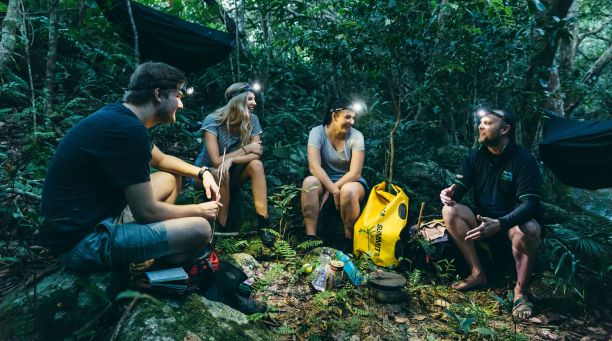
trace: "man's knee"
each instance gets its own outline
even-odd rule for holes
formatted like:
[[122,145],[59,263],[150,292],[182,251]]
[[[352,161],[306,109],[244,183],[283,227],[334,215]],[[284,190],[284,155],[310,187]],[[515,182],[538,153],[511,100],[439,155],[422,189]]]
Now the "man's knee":
[[531,220],[519,226],[518,227],[517,235],[522,239],[532,243],[537,243],[538,245],[541,241],[541,236],[542,230],[540,225],[534,220]]
[[180,187],[182,183],[182,177],[179,175],[162,171],[161,171],[156,172],[151,174],[152,181],[157,183],[162,184],[174,185]]
[[199,222],[197,224],[197,234],[204,244],[209,244],[212,239],[212,230],[210,224],[206,219],[202,218],[198,218]]
[[459,204],[452,205],[454,206],[444,205],[444,206],[442,210],[442,215],[445,221],[445,222],[449,223],[453,221],[462,217],[462,214],[464,210],[462,208]]
[[445,204],[442,210],[442,214],[445,224],[447,228],[450,232],[455,232],[458,226],[466,224],[468,228],[472,228],[476,226],[477,222],[473,213],[469,207],[460,204],[456,204],[451,206]]
[[187,232],[181,235],[184,239],[194,245],[199,246],[208,244],[212,238],[212,230],[209,223],[205,218],[197,217],[193,217],[189,218],[185,218],[183,222],[186,226],[177,230]]

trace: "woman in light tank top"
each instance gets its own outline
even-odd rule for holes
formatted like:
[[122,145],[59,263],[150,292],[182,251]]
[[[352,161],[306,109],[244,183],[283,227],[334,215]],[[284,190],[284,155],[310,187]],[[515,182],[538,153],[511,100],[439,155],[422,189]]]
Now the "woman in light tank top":
[[311,175],[304,179],[302,187],[301,203],[306,233],[306,240],[316,240],[316,228],[320,210],[324,203],[331,199],[342,218],[345,239],[342,246],[345,251],[352,252],[353,238],[353,227],[360,214],[360,204],[368,190],[366,181],[361,177],[365,156],[364,138],[360,132],[352,127],[355,121],[355,112],[352,108],[352,104],[347,98],[339,98],[330,104],[324,115],[323,124],[311,129],[308,142],[308,164]]
[[[267,230],[269,226],[267,196],[267,187],[263,164],[260,159],[263,149],[261,138],[262,129],[258,117],[252,112],[256,106],[255,91],[249,83],[234,83],[225,92],[226,105],[220,108],[205,118],[200,129],[203,133],[204,145],[195,163],[199,166],[206,166],[211,168],[217,181],[220,174],[223,174],[220,186],[221,204],[218,219],[219,225],[223,226],[227,224],[230,199],[230,186],[240,186],[243,182],[251,180],[254,204],[258,219],[259,235],[264,245],[271,247],[275,241],[274,235]],[[223,161],[223,169],[219,169]]]

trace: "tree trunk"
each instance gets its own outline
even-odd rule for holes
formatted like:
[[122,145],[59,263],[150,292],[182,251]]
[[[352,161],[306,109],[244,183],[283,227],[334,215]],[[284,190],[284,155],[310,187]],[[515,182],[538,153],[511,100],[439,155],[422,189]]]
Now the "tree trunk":
[[136,66],[140,65],[139,59],[140,61],[139,48],[139,42],[138,31],[133,17],[131,5],[131,1],[130,0],[126,0],[127,4],[128,14],[134,39],[134,43],[133,47],[134,51],[134,57]]
[[524,97],[519,107],[521,119],[522,136],[516,136],[522,139],[522,143],[526,148],[531,149],[534,145],[537,132],[538,123],[541,118],[539,112],[538,107],[544,105],[541,101],[541,96],[544,91],[551,91],[548,87],[548,81],[551,77],[551,70],[558,48],[559,37],[555,33],[554,17],[562,19],[566,17],[574,0],[550,0],[548,3],[548,10],[536,15],[536,24],[533,30],[533,49],[535,52],[532,56],[526,72],[523,89]]
[[566,74],[570,73],[573,67],[575,58],[580,42],[578,19],[579,14],[580,0],[574,0],[574,1],[569,10],[567,15],[568,19],[574,18],[576,20],[570,22],[568,29],[572,37],[570,42],[561,41],[559,49],[559,70],[561,74]]
[[11,57],[16,41],[16,36],[15,32],[17,27],[18,21],[19,8],[20,0],[9,0],[7,13],[2,23],[2,34],[0,42],[0,74],[3,74],[3,72],[7,66],[7,64]]
[[591,85],[595,83],[603,71],[612,59],[612,44],[608,48],[598,59],[591,67],[582,79],[581,81],[587,85]]
[[236,76],[236,81],[240,81],[241,78],[240,73],[240,60],[241,44],[240,33],[239,35],[240,30],[239,15],[241,5],[238,3],[242,4],[242,1],[235,0],[234,3],[235,7],[236,23],[236,29],[235,33],[236,43],[236,71],[237,69]]
[[46,76],[43,90],[44,98],[44,111],[46,115],[50,115],[53,110],[54,79],[56,62],[58,38],[58,19],[57,8],[60,0],[51,0],[49,3],[49,43],[46,68]]
[[[612,60],[612,45],[609,45],[606,51],[604,51],[600,57],[595,62],[583,77],[581,82],[587,86],[591,86],[595,84],[597,80],[604,70]],[[582,100],[582,94],[577,96],[570,101],[566,104],[565,112],[569,115],[579,106]]]
[[30,97],[32,109],[32,119],[33,123],[32,126],[34,139],[36,139],[37,127],[37,114],[36,101],[31,61],[31,53],[30,49],[32,44],[29,37],[28,32],[27,26],[25,6],[21,2],[21,21],[20,30],[23,38],[25,49],[25,54],[28,72],[28,76],[30,91]]

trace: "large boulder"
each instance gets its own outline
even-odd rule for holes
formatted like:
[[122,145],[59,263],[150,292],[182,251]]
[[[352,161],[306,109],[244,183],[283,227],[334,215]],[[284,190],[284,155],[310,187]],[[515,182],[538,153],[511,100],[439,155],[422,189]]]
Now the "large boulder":
[[18,290],[6,297],[0,305],[0,339],[36,339],[62,339],[84,335],[90,322],[96,327],[99,313],[112,307],[112,300],[106,289],[110,287],[112,274],[108,273],[98,273],[87,276],[81,276],[64,270],[60,270],[46,277],[38,283],[30,287]]
[[[64,270],[60,270],[46,277],[33,286],[15,291],[4,299],[0,304],[0,340],[19,340],[24,339],[39,340],[90,337],[105,339],[117,332],[118,339],[130,340],[135,339],[193,340],[202,339],[212,340],[241,339],[268,339],[273,338],[260,322],[250,322],[247,316],[223,304],[208,300],[197,293],[178,298],[155,298],[135,292],[123,291],[122,278],[107,272],[81,275]],[[135,303],[127,313],[125,309],[127,303],[135,299]],[[246,261],[254,267],[250,272],[257,268],[257,264],[250,260]],[[121,292],[124,299],[116,299]]]
[[268,340],[274,337],[259,324],[250,322],[245,315],[221,303],[210,301],[200,295],[192,294],[180,300],[165,299],[160,301],[143,300],[140,304],[136,305],[120,328],[118,340],[182,340],[186,339],[195,340],[199,339],[206,340]]

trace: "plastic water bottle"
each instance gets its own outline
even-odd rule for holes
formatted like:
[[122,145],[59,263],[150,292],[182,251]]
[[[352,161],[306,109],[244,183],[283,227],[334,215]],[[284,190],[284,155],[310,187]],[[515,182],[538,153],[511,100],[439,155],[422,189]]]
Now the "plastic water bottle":
[[358,286],[364,284],[365,280],[364,276],[354,264],[350,257],[349,257],[341,251],[337,251],[336,256],[338,259],[344,262],[344,271],[347,275],[352,284]]
[[329,265],[331,258],[329,250],[325,249],[319,258],[319,266],[317,269],[317,277],[311,282],[314,288],[319,291],[325,291],[326,289],[330,270]]

